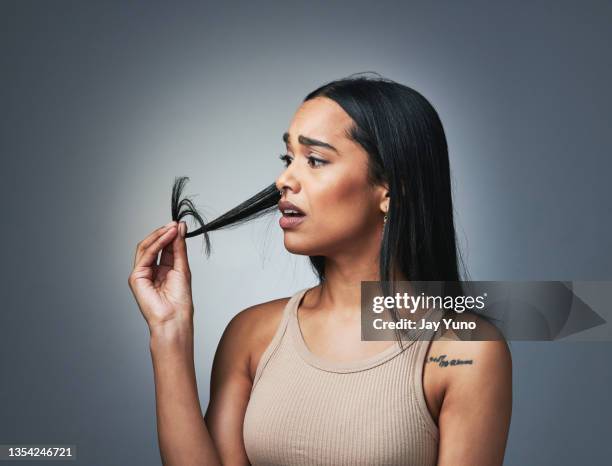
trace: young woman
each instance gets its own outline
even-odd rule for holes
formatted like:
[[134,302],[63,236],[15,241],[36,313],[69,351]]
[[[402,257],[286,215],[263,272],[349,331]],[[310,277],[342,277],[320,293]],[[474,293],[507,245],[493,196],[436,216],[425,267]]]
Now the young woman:
[[[173,189],[173,222],[156,230],[139,243],[128,283],[148,324],[156,390],[157,424],[161,456],[165,465],[346,465],[493,466],[502,464],[511,415],[511,358],[504,339],[489,341],[460,341],[455,337],[407,341],[362,341],[360,335],[360,287],[362,281],[460,280],[454,226],[448,153],[443,127],[433,106],[416,90],[383,78],[351,77],[325,84],[306,96],[283,136],[285,169],[271,185],[226,214],[206,224],[188,199],[180,200],[184,179],[178,180]],[[248,307],[231,319],[221,338],[213,362],[209,405],[203,418],[199,401],[194,367],[191,275],[186,252],[186,239],[203,233],[209,253],[208,232],[251,219],[277,208],[283,213],[279,223],[284,233],[284,245],[291,253],[309,256],[320,284],[287,297]],[[194,215],[202,227],[187,233],[184,215]],[[472,362],[454,365],[439,362],[453,359]]]

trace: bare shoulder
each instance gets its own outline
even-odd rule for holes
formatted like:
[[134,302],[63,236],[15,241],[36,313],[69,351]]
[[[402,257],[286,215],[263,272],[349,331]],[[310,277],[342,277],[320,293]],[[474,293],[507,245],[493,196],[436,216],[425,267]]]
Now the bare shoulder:
[[247,363],[247,368],[252,381],[255,375],[256,369],[262,354],[270,343],[281,321],[282,317],[283,311],[290,297],[284,297],[256,304],[244,309],[233,317],[227,327],[228,336],[234,341],[236,345],[241,347]]
[[466,314],[453,317],[453,322],[458,323],[458,328],[467,323],[474,324],[469,328],[476,328],[465,333],[461,330],[456,330],[452,328],[446,328],[446,324],[442,321],[440,338],[432,342],[426,358],[426,363],[430,363],[436,374],[436,378],[446,391],[453,385],[458,386],[474,385],[484,381],[506,385],[511,382],[512,363],[510,350],[506,341],[500,331],[492,324],[478,315],[472,314]]
[[467,331],[453,329],[448,320],[441,320],[440,331],[437,338],[431,343],[425,358],[425,385],[429,390],[432,407],[432,411],[436,413],[441,406],[443,400],[453,387],[473,387],[484,382],[501,386],[508,386],[511,382],[512,367],[511,354],[506,341],[501,333],[495,326],[482,317],[472,313],[453,316],[452,321],[458,324],[456,328],[467,327],[461,324],[471,323],[475,330]]
[[[459,336],[461,332],[446,332],[443,337],[432,342],[429,353],[426,358],[426,366],[431,394],[437,414],[437,422],[441,433],[439,465],[464,464],[501,465],[510,422],[512,407],[512,366],[511,355],[507,342],[494,326],[474,314],[458,317],[459,322],[476,322],[482,324],[482,330],[488,339],[463,340]],[[474,447],[476,440],[479,447]]]

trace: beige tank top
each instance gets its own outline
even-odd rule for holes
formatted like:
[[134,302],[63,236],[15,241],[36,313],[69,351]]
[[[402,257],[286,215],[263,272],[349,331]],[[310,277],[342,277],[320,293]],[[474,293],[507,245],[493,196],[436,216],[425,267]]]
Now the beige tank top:
[[303,338],[297,318],[297,310],[308,287],[294,294],[286,304],[279,327],[262,356],[257,368],[243,424],[243,434],[246,451],[251,465],[313,466],[318,465],[400,465],[423,466],[436,465],[439,433],[426,405],[422,384],[423,365],[430,340],[397,342],[382,352],[364,360],[347,362],[334,362],[323,359],[310,352]]

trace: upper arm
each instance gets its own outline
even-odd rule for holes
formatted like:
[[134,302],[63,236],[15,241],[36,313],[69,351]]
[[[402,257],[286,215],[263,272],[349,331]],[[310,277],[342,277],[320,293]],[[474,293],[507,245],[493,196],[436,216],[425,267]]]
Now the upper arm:
[[492,341],[457,341],[449,344],[447,359],[473,360],[472,364],[447,366],[449,379],[438,421],[440,436],[438,466],[491,466],[502,465],[511,416],[512,402],[512,366],[510,352],[505,341],[503,339]]
[[249,400],[252,383],[249,374],[250,349],[249,340],[253,308],[248,308],[235,315],[225,329],[219,342],[212,364],[210,388],[210,398],[204,419],[219,454],[223,465],[249,465],[244,445],[242,429],[245,412]]

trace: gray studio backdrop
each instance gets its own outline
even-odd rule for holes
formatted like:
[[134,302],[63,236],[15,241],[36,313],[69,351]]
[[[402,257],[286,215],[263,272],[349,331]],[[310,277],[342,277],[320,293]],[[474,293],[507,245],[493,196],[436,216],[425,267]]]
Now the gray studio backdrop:
[[[611,280],[612,237],[609,139],[612,71],[610,53],[612,8],[609,2],[435,2],[246,2],[242,3],[54,2],[2,1],[0,5],[1,196],[3,204],[0,345],[0,443],[76,443],[79,460],[71,464],[95,465],[160,464],[157,446],[153,380],[146,326],[127,285],[136,243],[152,230],[170,220],[170,188],[175,175],[190,176],[186,190],[209,219],[226,211],[274,180],[281,170],[282,134],[304,95],[324,82],[360,71],[372,70],[420,90],[437,109],[446,128],[453,175],[459,239],[473,280]],[[590,343],[511,343],[514,363],[514,409],[505,465],[607,465],[611,454],[610,430],[611,342]],[[249,305],[291,294],[316,282],[305,258],[286,253],[276,215],[234,230],[212,234],[213,256],[205,260],[201,237],[188,240],[194,292],[198,387],[203,409],[208,405],[210,366],[221,333],[232,316]]]

